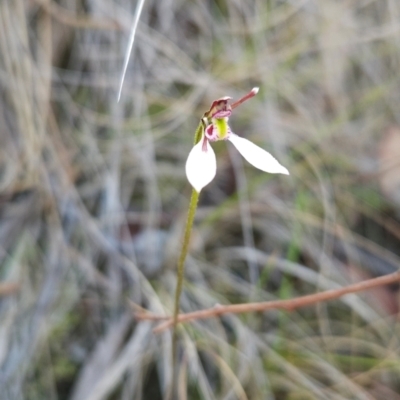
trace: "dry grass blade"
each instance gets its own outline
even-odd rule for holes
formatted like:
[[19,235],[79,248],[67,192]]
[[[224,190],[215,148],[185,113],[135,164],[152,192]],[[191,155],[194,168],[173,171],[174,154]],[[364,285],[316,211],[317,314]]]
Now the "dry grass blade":
[[127,48],[125,55],[123,67],[119,86],[118,90],[117,101],[119,102],[121,95],[124,81],[128,65],[132,51],[138,25],[140,17],[145,1],[146,0],[138,0],[135,11],[134,18]]

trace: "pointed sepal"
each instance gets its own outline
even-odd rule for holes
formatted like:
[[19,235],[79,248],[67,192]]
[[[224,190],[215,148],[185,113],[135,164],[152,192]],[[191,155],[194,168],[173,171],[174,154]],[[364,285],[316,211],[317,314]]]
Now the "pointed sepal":
[[289,175],[289,171],[278,162],[271,154],[266,151],[245,138],[240,137],[233,133],[231,133],[228,138],[231,142],[246,160],[255,167],[263,171],[270,173],[279,173]]

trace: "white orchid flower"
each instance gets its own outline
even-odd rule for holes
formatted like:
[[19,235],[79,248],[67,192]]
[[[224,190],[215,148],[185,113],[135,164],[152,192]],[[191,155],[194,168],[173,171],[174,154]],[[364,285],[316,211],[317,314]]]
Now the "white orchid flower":
[[229,140],[247,161],[255,167],[263,171],[271,173],[279,173],[289,175],[288,170],[284,167],[269,153],[245,138],[240,137],[232,132],[228,124],[228,121],[233,109],[248,99],[255,96],[259,89],[254,87],[247,95],[232,104],[228,104],[230,97],[224,97],[213,102],[209,111],[205,113],[202,119],[203,127],[203,133],[201,139],[192,149],[189,154],[186,164],[186,174],[190,183],[198,193],[215,178],[217,167],[215,154],[210,144],[212,142],[222,140]]

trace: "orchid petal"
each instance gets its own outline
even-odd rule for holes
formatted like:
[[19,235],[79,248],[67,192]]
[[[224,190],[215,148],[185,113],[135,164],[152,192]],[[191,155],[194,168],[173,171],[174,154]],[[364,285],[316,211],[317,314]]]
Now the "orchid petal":
[[216,174],[216,157],[214,152],[207,139],[203,137],[192,149],[189,154],[186,164],[186,174],[190,183],[197,192],[200,192],[202,188],[209,184],[214,178]]
[[279,173],[289,175],[288,170],[284,167],[269,153],[245,138],[240,137],[235,134],[231,133],[228,138],[231,142],[246,160],[255,167],[263,171],[271,173]]

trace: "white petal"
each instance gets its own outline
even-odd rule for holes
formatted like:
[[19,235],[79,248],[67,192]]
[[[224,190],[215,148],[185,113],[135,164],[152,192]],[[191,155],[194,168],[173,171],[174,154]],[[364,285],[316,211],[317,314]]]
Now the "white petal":
[[213,180],[216,174],[216,158],[213,150],[208,141],[204,144],[204,137],[194,146],[190,152],[186,164],[186,174],[189,181],[193,188],[198,192]]
[[231,133],[228,139],[229,139],[245,159],[251,164],[255,167],[263,171],[271,173],[279,173],[289,175],[288,170],[284,167],[269,153],[253,143],[246,139],[238,136],[235,134]]

